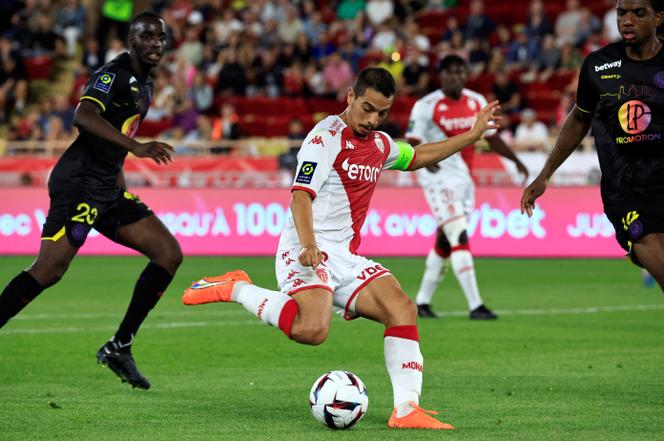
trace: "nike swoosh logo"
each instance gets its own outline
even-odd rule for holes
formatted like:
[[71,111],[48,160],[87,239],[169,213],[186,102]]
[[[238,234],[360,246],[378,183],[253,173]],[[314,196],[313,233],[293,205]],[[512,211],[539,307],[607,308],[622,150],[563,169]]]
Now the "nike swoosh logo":
[[209,282],[204,279],[202,279],[197,282],[193,284],[191,288],[194,289],[201,289],[211,287],[213,286],[226,284],[229,282],[227,281],[213,282]]

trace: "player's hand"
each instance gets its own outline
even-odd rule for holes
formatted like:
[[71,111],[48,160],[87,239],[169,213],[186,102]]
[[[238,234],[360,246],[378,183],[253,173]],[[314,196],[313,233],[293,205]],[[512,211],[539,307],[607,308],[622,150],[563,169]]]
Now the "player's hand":
[[542,195],[545,191],[548,184],[548,180],[544,178],[538,176],[524,191],[521,200],[521,214],[527,213],[530,218],[534,208],[536,199]]
[[525,165],[519,160],[518,159],[515,163],[518,173],[522,175],[523,177],[522,185],[526,185],[525,184],[528,180],[529,176],[529,172]]
[[499,129],[500,127],[499,123],[502,117],[498,114],[500,110],[500,106],[498,101],[493,101],[479,111],[476,116],[476,121],[470,131],[479,139],[484,138],[484,133],[488,130]]
[[162,164],[166,165],[172,161],[171,156],[174,151],[173,147],[165,143],[157,141],[150,141],[145,143],[135,142],[134,145],[130,151],[137,157],[146,158],[150,158],[158,164]]
[[324,256],[322,252],[317,245],[313,245],[309,246],[303,246],[299,254],[298,258],[301,265],[306,266],[310,266],[315,268],[324,260]]

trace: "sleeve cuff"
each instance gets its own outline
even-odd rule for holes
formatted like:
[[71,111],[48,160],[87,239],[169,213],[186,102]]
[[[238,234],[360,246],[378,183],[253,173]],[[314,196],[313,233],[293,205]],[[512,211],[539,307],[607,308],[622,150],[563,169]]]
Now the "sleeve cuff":
[[291,192],[295,190],[299,190],[307,192],[311,196],[312,200],[316,198],[317,197],[317,193],[313,190],[311,188],[300,186],[292,186],[291,191]]
[[89,100],[94,102],[103,110],[101,111],[106,111],[106,107],[105,106],[101,101],[96,98],[89,96],[85,95],[87,96],[82,96],[80,99],[80,101],[85,100]]

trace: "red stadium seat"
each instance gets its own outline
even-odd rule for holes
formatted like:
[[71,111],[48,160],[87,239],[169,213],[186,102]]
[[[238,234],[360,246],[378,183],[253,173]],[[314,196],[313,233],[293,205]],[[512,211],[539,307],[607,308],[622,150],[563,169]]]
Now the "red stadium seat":
[[41,55],[38,56],[30,57],[23,60],[24,65],[28,78],[32,80],[37,79],[50,79],[52,66],[53,66],[53,58],[49,56]]

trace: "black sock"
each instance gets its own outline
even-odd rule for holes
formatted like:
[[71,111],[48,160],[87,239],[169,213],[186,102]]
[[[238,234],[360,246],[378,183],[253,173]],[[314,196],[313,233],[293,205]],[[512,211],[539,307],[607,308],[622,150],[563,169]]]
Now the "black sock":
[[5,324],[43,291],[42,286],[28,273],[23,271],[7,284],[0,297],[0,328]]
[[130,346],[133,341],[134,336],[151,309],[156,305],[171,281],[173,276],[167,271],[158,265],[150,262],[141,274],[136,283],[133,295],[127,311],[124,318],[112,340],[121,348]]

